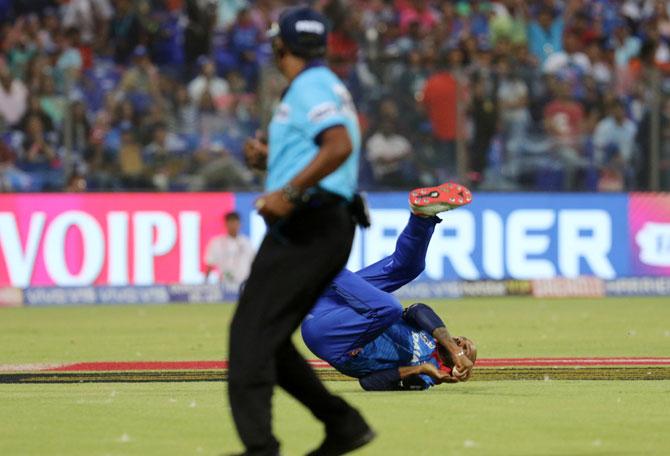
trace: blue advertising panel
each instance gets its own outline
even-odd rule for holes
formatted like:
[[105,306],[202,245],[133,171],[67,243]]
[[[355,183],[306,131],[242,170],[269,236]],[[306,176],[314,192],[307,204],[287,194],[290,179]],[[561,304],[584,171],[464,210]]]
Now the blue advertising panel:
[[[477,193],[471,205],[445,214],[433,237],[426,261],[426,270],[420,279],[438,281],[460,280],[541,279],[560,277],[594,276],[606,279],[630,276],[628,205],[628,194],[499,194]],[[403,228],[409,216],[406,193],[368,194],[372,224],[371,228],[357,233],[348,267],[354,271],[393,252],[396,237]],[[253,211],[254,194],[238,194],[235,204],[242,216],[244,228],[257,245],[265,232],[264,222]]]

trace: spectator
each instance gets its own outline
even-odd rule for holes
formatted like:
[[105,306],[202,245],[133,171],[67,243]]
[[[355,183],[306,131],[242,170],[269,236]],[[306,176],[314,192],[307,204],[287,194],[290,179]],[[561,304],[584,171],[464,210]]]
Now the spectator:
[[231,28],[230,33],[230,44],[236,55],[235,55],[237,62],[236,68],[243,76],[246,82],[246,87],[247,91],[251,91],[255,90],[258,80],[258,61],[257,57],[258,47],[260,41],[261,33],[252,19],[248,8],[243,8],[238,13],[237,19]]
[[640,51],[642,43],[640,39],[632,34],[628,25],[621,22],[615,30],[612,40],[614,40],[612,44],[615,49],[614,54],[614,60],[617,68],[625,68],[632,58],[636,57]]
[[37,190],[30,187],[31,180],[29,176],[20,170],[15,166],[16,156],[9,146],[0,140],[0,193],[19,191],[24,191]]
[[457,132],[460,127],[458,120],[458,105],[460,101],[458,95],[459,83],[452,73],[446,69],[442,69],[427,79],[421,98],[422,102],[431,125],[433,136],[436,142],[437,155],[435,159],[434,168],[445,177],[450,173],[454,173],[456,161],[455,159]]
[[499,109],[497,97],[497,87],[487,85],[487,79],[480,73],[475,73],[472,79],[472,99],[470,105],[473,128],[473,132],[471,144],[471,148],[468,161],[468,169],[470,174],[470,178],[475,184],[482,180],[485,167],[487,163],[487,156],[491,143],[498,129],[498,113]]
[[227,291],[236,292],[248,277],[255,253],[249,238],[240,232],[241,227],[240,216],[235,212],[231,212],[224,215],[223,219],[225,233],[214,237],[210,239],[205,250],[204,258],[206,279],[213,279],[222,284]]
[[116,10],[115,14],[109,26],[109,42],[113,47],[113,53],[115,62],[122,64],[127,63],[133,52],[139,44],[140,36],[140,23],[135,13],[131,0],[117,0],[115,4]]
[[[637,131],[637,127],[630,119],[626,118],[626,109],[624,101],[615,101],[609,107],[609,115],[600,121],[596,127],[593,137],[594,151],[594,164],[604,172],[601,178],[601,185],[605,183],[602,178],[607,177],[609,181],[606,189],[620,191],[624,189],[633,187],[632,183],[628,185],[625,184],[626,180],[630,181],[633,176],[633,166],[635,138]],[[616,179],[615,184],[611,181]]]
[[175,94],[174,107],[176,126],[176,131],[181,134],[188,136],[194,136],[197,132],[198,117],[199,115],[195,100],[192,100],[186,87],[179,86]]
[[167,10],[159,9],[148,15],[151,19],[149,38],[151,53],[153,62],[159,66],[162,71],[177,76],[179,75],[184,63],[184,58],[182,42],[182,28],[180,16]]
[[662,39],[667,42],[668,39],[670,39],[670,9],[667,2],[660,1],[656,1],[655,6],[654,4],[655,11],[653,16],[656,18],[657,25],[657,29]]
[[436,13],[427,2],[420,0],[409,0],[402,2],[398,2],[399,17],[401,32],[406,32],[412,23],[416,23],[418,24],[422,34],[427,34],[431,29],[437,25],[438,21],[438,17]]
[[196,78],[192,80],[188,86],[188,91],[191,101],[195,103],[200,101],[204,92],[208,91],[215,103],[220,104],[222,97],[227,96],[230,90],[228,84],[225,79],[217,77],[214,63],[209,58],[202,56],[198,61],[200,68],[200,73]]
[[541,66],[544,64],[548,57],[554,53],[562,50],[562,38],[565,22],[563,16],[559,15],[555,15],[553,10],[549,7],[543,6],[539,11],[535,20],[531,20],[528,27],[528,42],[530,50]]
[[584,97],[584,78],[591,75],[591,63],[587,55],[581,52],[581,47],[578,36],[573,31],[567,31],[564,36],[562,51],[555,52],[546,59],[543,66],[543,71],[556,76],[570,84],[571,88],[571,92],[574,97],[580,99]]
[[556,96],[544,109],[544,124],[546,130],[553,142],[553,150],[557,163],[562,165],[565,170],[565,179],[563,188],[569,190],[576,190],[578,184],[577,180],[579,171],[587,166],[587,162],[582,155],[582,127],[585,116],[583,107],[570,96],[570,84],[560,80],[556,85]]
[[143,154],[144,162],[148,164],[152,169],[152,181],[155,187],[163,191],[169,191],[172,181],[180,175],[185,169],[186,160],[183,154],[186,148],[185,144],[178,136],[173,133],[168,132],[165,124],[159,123],[153,127],[152,141],[145,148]]
[[28,124],[31,117],[35,116],[39,118],[45,134],[51,134],[55,133],[55,125],[51,118],[41,106],[40,99],[36,96],[30,95],[28,99],[28,106],[24,115],[17,127],[20,130],[26,133],[28,129]]
[[128,97],[136,111],[142,112],[147,110],[153,98],[159,98],[159,75],[158,71],[149,58],[147,49],[143,46],[138,46],[133,52],[133,63],[125,73],[119,85],[117,98]]
[[69,139],[71,143],[72,152],[77,155],[79,159],[83,158],[89,146],[89,140],[91,133],[91,129],[86,114],[85,106],[82,101],[74,101],[70,107],[70,121],[64,126],[69,128],[69,133],[65,130],[62,131],[62,143],[66,144],[65,135],[69,135]]
[[217,28],[221,30],[227,30],[234,22],[238,16],[239,11],[247,7],[247,0],[218,0],[217,13]]
[[49,124],[62,125],[65,114],[67,103],[66,97],[60,94],[56,87],[54,79],[50,75],[46,74],[41,78],[41,82],[39,90],[39,101],[41,108],[50,118]]
[[13,164],[15,160],[15,155],[4,142],[0,141],[0,193],[10,192],[13,191],[14,187],[10,174],[10,170],[13,168]]
[[591,74],[597,83],[602,87],[609,85],[613,80],[613,74],[610,62],[608,62],[605,50],[603,48],[600,41],[594,40],[589,43],[586,48],[586,55],[591,63]]
[[185,9],[187,20],[187,24],[184,39],[184,52],[187,65],[193,65],[199,56],[204,55],[209,55],[213,28],[216,23],[216,0],[185,0]]
[[490,40],[492,45],[495,46],[498,40],[503,39],[510,41],[513,45],[526,45],[527,41],[527,36],[526,13],[527,6],[525,2],[521,0],[509,0],[501,2],[496,2],[492,3],[492,8],[493,16],[490,20]]
[[573,147],[577,147],[579,143],[581,135],[581,127],[584,116],[584,112],[583,107],[570,96],[569,83],[559,80],[556,84],[556,93],[554,98],[544,109],[544,115],[545,127],[550,135],[557,139],[561,143]]
[[417,131],[423,119],[417,104],[417,100],[420,99],[426,81],[429,75],[429,70],[433,65],[433,56],[432,47],[427,45],[422,49],[412,50],[407,55],[407,62],[403,65],[402,70],[393,83],[394,88],[393,91],[395,100],[402,115],[403,122],[409,131]]
[[87,183],[87,188],[102,189],[118,188],[122,186],[117,182],[118,170],[116,149],[113,153],[106,149],[104,140],[109,128],[109,119],[107,113],[101,112],[96,118],[90,132],[88,148],[85,152],[85,163]]
[[407,186],[406,165],[411,157],[412,147],[409,141],[403,136],[398,133],[398,109],[394,101],[388,100],[381,104],[380,109],[381,118],[378,131],[371,135],[366,144],[366,157],[371,165],[375,181],[381,188],[401,188]]
[[186,148],[185,143],[175,134],[167,130],[167,126],[163,123],[157,123],[153,127],[152,141],[146,147],[144,151],[144,157],[150,162],[155,164],[161,162],[184,152]]
[[593,42],[598,41],[604,38],[602,34],[601,23],[588,15],[586,7],[578,11],[574,15],[567,31],[574,35],[581,49],[583,49]]
[[77,173],[73,173],[68,179],[65,188],[65,192],[74,193],[81,193],[87,191],[87,182],[85,178],[81,174]]
[[500,118],[502,122],[502,129],[508,137],[518,139],[525,136],[530,121],[529,102],[529,91],[526,82],[521,78],[519,69],[512,69],[508,59],[503,58],[498,62],[497,71],[500,79],[497,91],[497,96],[500,112]]
[[209,144],[214,141],[215,137],[231,128],[231,124],[234,120],[224,112],[217,109],[209,92],[205,90],[198,104],[197,119],[197,131],[200,137],[201,143]]
[[27,109],[28,90],[23,82],[19,79],[13,78],[4,59],[0,59],[0,119],[5,125],[10,127],[16,125],[23,117]]
[[104,36],[105,31],[104,27],[113,15],[113,11],[112,6],[109,0],[70,0],[62,6],[62,12],[63,16],[62,23],[65,28],[77,27],[81,30],[82,34],[81,38],[84,43],[91,44],[95,41],[96,36]]
[[131,125],[135,129],[139,129],[139,116],[132,103],[128,100],[125,100],[115,106],[115,110],[114,114],[113,123],[115,127],[121,125],[125,123]]
[[34,54],[28,62],[27,62],[23,80],[29,92],[33,93],[37,93],[41,90],[45,77],[52,79],[53,68],[51,67],[49,57],[43,53],[39,52]]
[[146,169],[142,154],[141,146],[137,141],[132,124],[125,122],[120,125],[121,137],[121,145],[118,154],[118,165],[120,173],[122,185],[126,188],[138,190],[139,189],[146,189],[150,187],[146,175]]
[[[339,54],[339,60],[344,61],[354,61],[358,50],[358,46],[353,38],[350,30],[345,33],[347,35],[335,33],[329,42],[330,60],[333,61],[335,55]],[[418,49],[424,37],[421,31],[421,26],[419,20],[415,19],[408,24],[407,32],[399,37],[394,44],[394,53],[398,55],[403,56],[412,51]],[[353,45],[349,46],[349,50],[345,51],[342,35],[348,36]]]
[[42,13],[42,23],[40,29],[37,34],[37,38],[36,42],[40,52],[49,53],[54,52],[56,46],[54,39],[60,32],[60,24],[57,11],[52,7],[47,7]]
[[[142,144],[148,144],[154,140],[154,135],[156,126],[159,125],[163,126],[168,133],[167,126],[170,122],[169,116],[165,109],[163,100],[153,102],[149,105],[146,111],[142,114],[140,118],[139,139]],[[177,134],[169,132],[170,139]]]
[[31,30],[32,26],[35,22],[36,15],[30,15],[30,16],[19,18],[7,34],[4,44],[5,50],[4,54],[11,73],[14,77],[23,78],[27,64],[34,54],[36,50],[31,41]]
[[83,61],[81,53],[79,49],[76,45],[79,39],[79,33],[76,28],[69,29],[57,39],[57,48],[61,51],[56,61],[54,75],[57,81],[57,85],[63,93],[69,93],[79,79],[83,66]]
[[41,182],[39,190],[51,190],[58,189],[62,182],[62,170],[60,161],[53,143],[49,139],[46,134],[42,121],[38,115],[31,115],[26,122],[26,130],[21,144],[21,148],[17,162],[18,168],[26,172],[31,174]]

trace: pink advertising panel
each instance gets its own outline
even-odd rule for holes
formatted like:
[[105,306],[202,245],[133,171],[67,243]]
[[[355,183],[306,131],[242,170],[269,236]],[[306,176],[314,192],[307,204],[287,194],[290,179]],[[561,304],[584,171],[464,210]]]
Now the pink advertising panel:
[[631,249],[632,275],[639,276],[670,276],[670,194],[650,194],[634,193],[630,195],[629,213],[631,240]]
[[7,286],[21,287],[53,285],[68,286],[103,285],[147,285],[159,283],[201,283],[205,280],[202,271],[202,256],[207,243],[211,237],[223,233],[222,215],[234,209],[235,199],[233,193],[165,194],[144,194],[116,193],[112,194],[32,194],[0,195],[0,287]]

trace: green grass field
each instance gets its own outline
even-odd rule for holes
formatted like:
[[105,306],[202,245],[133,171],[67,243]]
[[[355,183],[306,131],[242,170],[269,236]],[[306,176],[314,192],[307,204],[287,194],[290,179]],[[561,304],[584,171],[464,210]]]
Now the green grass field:
[[[359,454],[370,455],[670,455],[670,381],[549,381],[474,382],[444,386],[418,393],[365,393],[353,382],[329,382],[329,386],[360,407],[379,433],[379,438]],[[0,385],[0,455],[218,455],[241,449],[232,426],[223,382],[196,383]],[[233,308],[225,305],[152,306],[0,309],[0,364],[88,361],[181,360],[212,360],[226,358],[227,329]],[[478,342],[480,357],[587,356],[670,356],[670,300],[639,298],[587,300],[542,300],[512,298],[430,302],[455,333],[468,335]],[[299,405],[280,391],[275,397],[276,433],[283,443],[284,455],[300,455],[319,443],[323,431]]]

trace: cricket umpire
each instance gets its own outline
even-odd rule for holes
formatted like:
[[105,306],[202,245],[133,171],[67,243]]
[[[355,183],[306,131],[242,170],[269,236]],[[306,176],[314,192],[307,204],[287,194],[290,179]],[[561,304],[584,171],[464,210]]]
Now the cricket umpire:
[[245,154],[250,167],[267,170],[265,193],[256,200],[256,208],[267,222],[268,230],[253,264],[231,325],[229,363],[229,398],[235,424],[246,449],[245,455],[274,456],[279,454],[279,443],[272,434],[271,417],[271,399],[275,384],[280,386],[304,405],[325,425],[326,438],[311,455],[340,455],[366,444],[374,438],[374,433],[356,409],[327,390],[291,342],[291,336],[326,287],[345,265],[352,245],[355,223],[352,208],[357,182],[360,136],[356,113],[350,95],[341,82],[323,63],[327,39],[327,21],[321,14],[307,7],[294,7],[285,11],[270,32],[276,64],[289,83],[269,125],[267,145],[257,139],[250,139],[245,146]]

